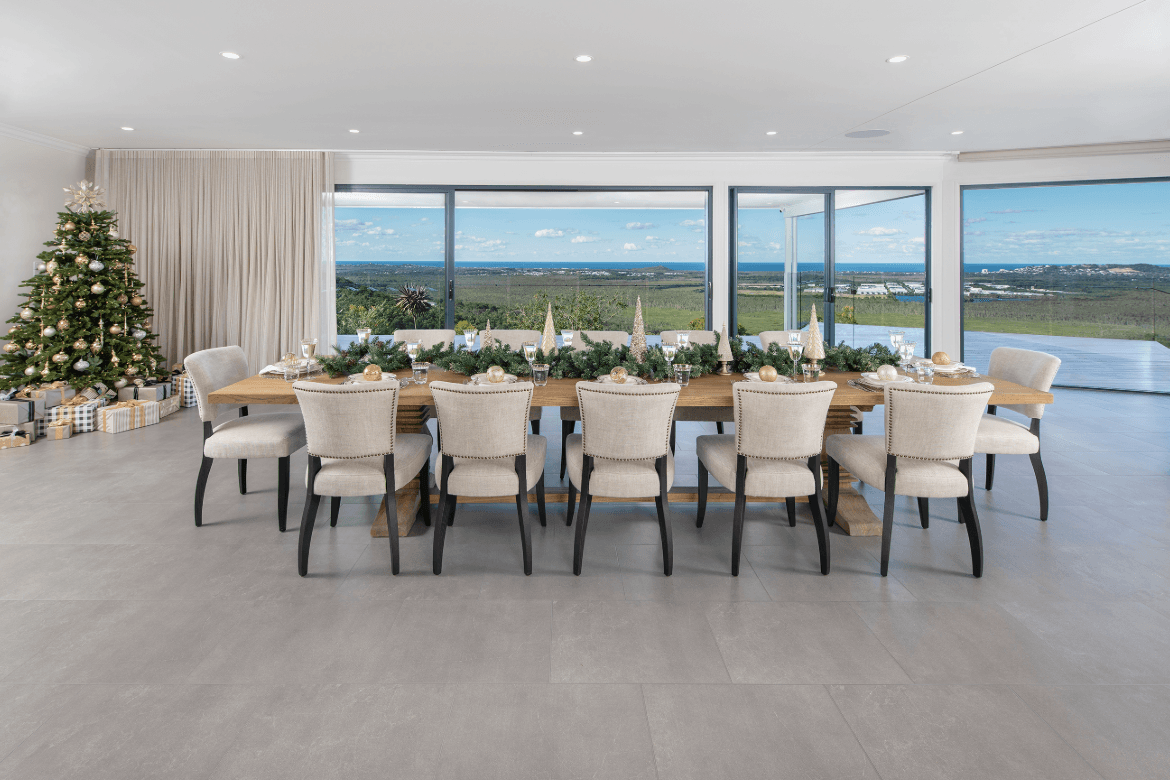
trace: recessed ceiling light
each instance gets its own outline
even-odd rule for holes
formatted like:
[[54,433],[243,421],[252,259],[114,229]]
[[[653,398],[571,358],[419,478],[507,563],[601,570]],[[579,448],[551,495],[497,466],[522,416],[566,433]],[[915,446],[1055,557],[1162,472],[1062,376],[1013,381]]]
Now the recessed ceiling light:
[[132,127],[124,126],[120,128],[125,131],[132,131],[135,129]]
[[578,136],[583,135],[583,131],[573,131],[573,135],[577,135]]
[[777,134],[777,131],[768,131],[767,130],[766,135],[771,136],[773,136]]
[[886,60],[887,63],[900,63],[905,61],[910,58],[906,55],[896,55],[891,57]]
[[221,56],[228,59],[237,60],[241,58],[240,54],[233,52],[225,51],[221,52]]
[[862,139],[880,137],[890,134],[890,131],[882,129],[870,129],[866,130],[860,130],[846,133],[845,136],[849,138]]
[[360,133],[360,130],[358,129],[350,129],[349,132],[352,133]]
[[951,132],[952,135],[959,135],[963,134],[964,131],[960,130],[956,130]]
[[584,63],[590,62],[593,58],[589,55],[580,55],[575,58],[577,62]]

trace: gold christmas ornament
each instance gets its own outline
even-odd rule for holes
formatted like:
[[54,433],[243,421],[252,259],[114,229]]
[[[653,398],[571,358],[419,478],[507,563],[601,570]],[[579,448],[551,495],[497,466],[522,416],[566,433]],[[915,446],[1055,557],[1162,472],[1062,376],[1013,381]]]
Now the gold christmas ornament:
[[626,368],[622,366],[617,366],[609,372],[610,381],[616,384],[624,384],[627,380],[628,376],[628,372]]
[[85,301],[81,299],[77,299],[74,304],[75,308],[79,309],[84,309],[86,305]]
[[44,368],[40,371],[41,377],[47,377],[50,375],[51,371],[47,363]]
[[87,241],[91,238],[91,234],[85,231],[79,232],[79,239],[83,241]]
[[60,276],[54,274],[53,279],[54,283],[53,290],[60,290],[62,280]]
[[35,316],[35,312],[32,308],[26,307],[21,311],[20,315],[22,319],[28,321],[32,320]]
[[133,384],[137,387],[141,387],[145,386],[145,380],[140,378],[134,380]]
[[104,293],[106,288],[99,282],[93,284],[90,288],[92,293],[96,294],[100,294]]
[[59,330],[64,330],[70,328],[70,322],[66,319],[62,318],[57,322],[57,326]]
[[891,365],[882,365],[877,370],[877,376],[879,380],[886,381],[890,381],[896,379],[898,375],[895,367]]
[[18,326],[14,325],[9,328],[9,329],[7,333],[10,335],[14,333],[18,328]]
[[372,382],[381,381],[383,376],[381,368],[377,365],[371,364],[366,366],[363,372],[363,379]]
[[68,361],[70,357],[66,354],[60,352],[53,355],[52,358],[53,362],[58,363],[64,363]]
[[137,248],[134,244],[131,244],[127,245],[127,250],[128,250],[131,255],[136,254],[137,250]]
[[137,374],[138,370],[136,366],[130,365],[125,370],[125,374],[128,376],[133,376]]
[[4,346],[4,351],[9,354],[17,352],[21,348],[17,344],[10,342]]
[[73,348],[76,350],[84,350],[89,346],[85,339],[79,339],[73,343]]
[[63,230],[68,231],[73,231],[77,226],[71,221],[67,221],[62,227]]
[[111,356],[111,364],[117,366],[120,362],[120,361],[116,354],[112,353]]
[[132,360],[136,362],[141,362],[142,360],[142,355],[135,352],[132,356]]
[[[66,207],[75,212],[88,212],[101,211],[104,207],[104,190],[88,180],[83,180],[77,184],[63,189],[70,195],[70,199],[65,202]],[[72,225],[71,221],[66,225]]]
[[56,271],[58,267],[57,261],[50,260],[46,265],[46,273],[52,273]]
[[127,296],[123,294],[119,294],[116,299],[119,304],[126,304],[128,300]]
[[931,361],[936,365],[951,365],[951,360],[948,354],[943,351],[939,351],[932,354]]
[[503,381],[506,375],[506,373],[503,368],[497,365],[494,365],[489,367],[486,373],[490,383],[499,383]]
[[141,306],[143,303],[143,297],[136,295],[130,299],[130,303],[135,306]]
[[775,382],[778,376],[777,370],[772,365],[763,365],[759,371],[759,378],[765,382]]
[[26,349],[30,350],[30,351],[35,349],[37,345],[36,344],[36,343],[30,340],[31,341],[26,342],[25,347]]
[[122,331],[122,327],[116,324],[110,326],[109,330],[110,334],[115,335],[119,335]]
[[89,347],[92,352],[96,354],[101,351],[102,345],[99,341],[95,340]]
[[89,258],[83,255],[79,255],[74,261],[77,266],[82,267],[87,266],[89,262]]

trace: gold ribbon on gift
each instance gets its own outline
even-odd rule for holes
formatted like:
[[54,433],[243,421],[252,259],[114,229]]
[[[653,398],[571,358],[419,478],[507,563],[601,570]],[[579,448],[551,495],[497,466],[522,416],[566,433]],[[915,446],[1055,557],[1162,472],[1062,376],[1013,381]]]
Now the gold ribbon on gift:
[[106,421],[111,419],[107,413],[123,409],[130,409],[134,410],[130,416],[130,428],[133,429],[146,426],[146,406],[151,403],[157,403],[157,402],[141,400],[132,400],[128,399],[105,407],[98,412],[101,416],[102,428],[104,430],[107,423]]
[[47,426],[49,428],[59,427],[63,428],[67,427],[71,427],[71,421],[67,419],[59,419],[48,423]]
[[62,403],[62,406],[77,406],[92,402],[95,398],[91,398],[83,393],[87,392],[93,389],[88,387],[87,390],[77,394],[72,398]]

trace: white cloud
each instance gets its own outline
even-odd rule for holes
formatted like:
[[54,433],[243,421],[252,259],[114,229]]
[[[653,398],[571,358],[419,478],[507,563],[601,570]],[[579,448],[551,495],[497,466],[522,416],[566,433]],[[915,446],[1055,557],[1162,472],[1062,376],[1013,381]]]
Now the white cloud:
[[630,222],[625,225],[625,229],[630,230],[647,230],[655,227],[654,223],[634,222]]
[[898,229],[882,227],[874,227],[866,230],[857,231],[857,235],[887,236],[904,232]]
[[920,244],[925,244],[925,238],[920,236],[918,237],[912,237],[909,239],[911,243]]
[[594,242],[598,240],[597,238],[593,237],[585,236],[581,235],[577,235],[571,239],[571,243],[585,243]]
[[552,237],[561,237],[565,234],[562,230],[552,229],[542,229],[535,232],[535,237],[547,238]]
[[637,244],[633,243],[624,243],[623,249],[627,251],[637,251],[641,249]]
[[682,226],[688,227],[701,226],[705,226],[705,220],[701,219],[696,220],[685,220],[678,224]]

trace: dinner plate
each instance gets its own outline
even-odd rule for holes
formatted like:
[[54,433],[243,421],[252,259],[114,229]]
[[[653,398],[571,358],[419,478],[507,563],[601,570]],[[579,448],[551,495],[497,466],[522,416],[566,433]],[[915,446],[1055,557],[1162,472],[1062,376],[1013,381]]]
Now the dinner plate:
[[875,372],[863,372],[861,375],[861,380],[863,383],[875,386],[883,386],[892,383],[899,383],[914,382],[915,380],[911,377],[899,374],[897,377],[891,380],[881,380]]
[[[744,377],[751,382],[765,382],[759,376],[759,372],[744,372]],[[771,383],[775,384],[790,383],[793,381],[791,377],[786,376],[782,374],[778,374],[776,379]]]
[[[644,385],[648,384],[646,379],[631,375],[630,374],[622,384],[631,385]],[[596,381],[605,384],[619,384],[614,382],[608,374],[598,375]]]
[[516,375],[509,374],[505,374],[504,379],[500,382],[494,383],[489,380],[487,373],[481,373],[470,376],[468,383],[478,385],[505,384],[517,383],[518,379]]

